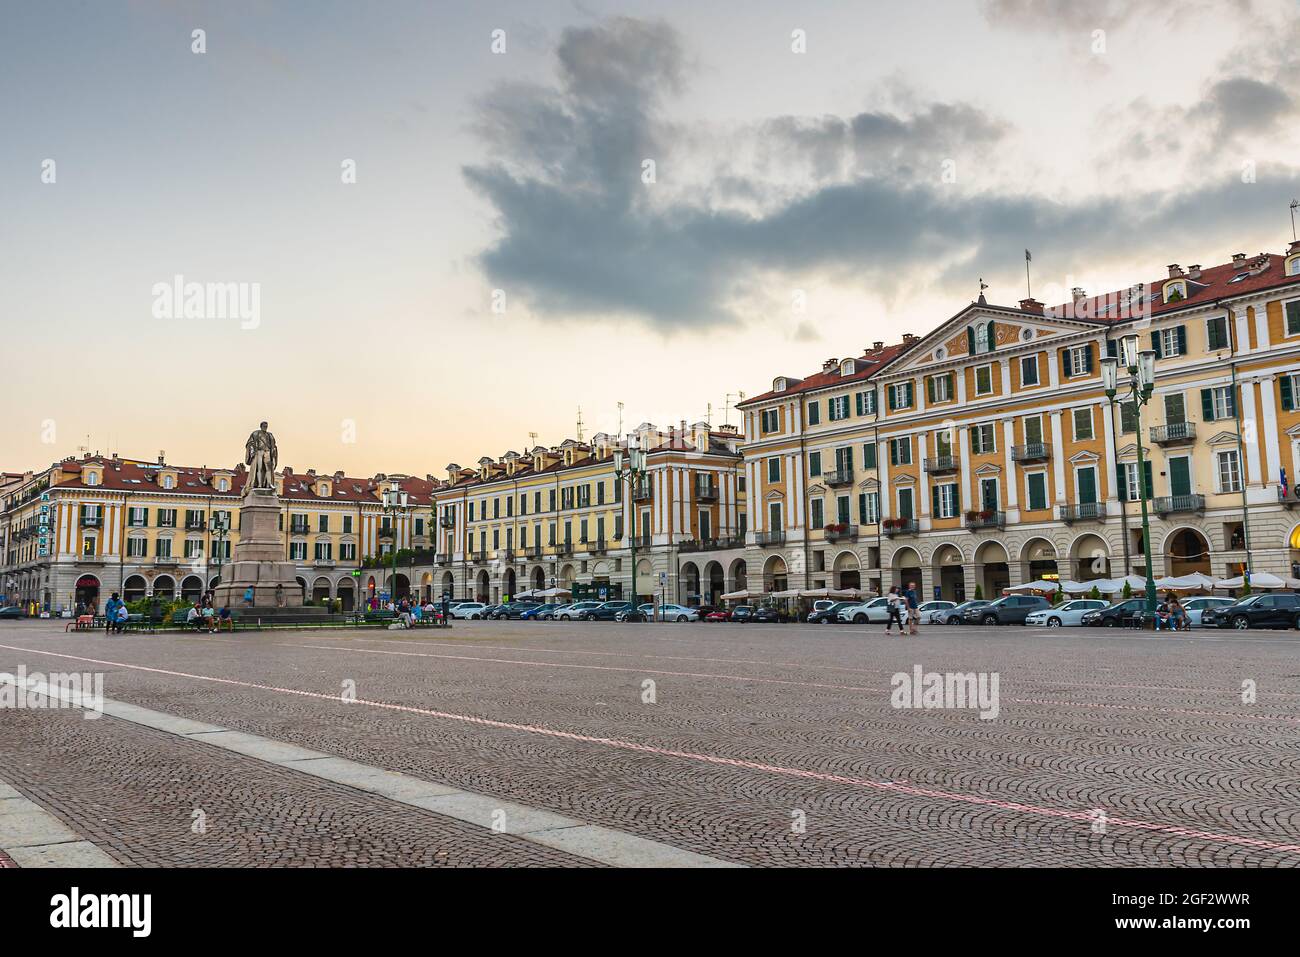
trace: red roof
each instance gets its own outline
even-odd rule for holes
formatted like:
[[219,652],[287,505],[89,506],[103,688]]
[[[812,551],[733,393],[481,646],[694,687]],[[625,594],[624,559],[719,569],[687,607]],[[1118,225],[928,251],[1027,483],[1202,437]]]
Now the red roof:
[[794,380],[792,385],[784,390],[771,390],[737,404],[738,409],[773,398],[809,392],[866,379],[891,362],[909,348],[907,344],[900,343],[884,347],[878,351],[867,352],[855,360],[858,365],[857,371],[847,376],[841,374],[839,363],[832,369],[818,372],[801,380]]

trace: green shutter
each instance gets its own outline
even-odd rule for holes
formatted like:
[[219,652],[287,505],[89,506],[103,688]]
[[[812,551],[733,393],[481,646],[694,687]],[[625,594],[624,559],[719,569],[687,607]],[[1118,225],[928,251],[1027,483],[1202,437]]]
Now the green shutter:
[[937,485],[931,487],[932,495],[932,504],[931,513],[932,517],[937,517],[940,511],[939,502],[939,488]]
[[889,440],[890,460],[891,465],[898,465],[898,440],[894,439]]
[[1119,351],[1118,344],[1118,340],[1113,339],[1109,339],[1106,341],[1107,351],[1107,355],[1112,358],[1118,358]]
[[989,321],[987,324],[987,331],[988,351],[993,352],[996,347],[996,340],[995,325],[993,321]]
[[1085,348],[1085,374],[1091,374],[1094,365],[1093,358],[1093,354],[1094,348],[1092,344],[1088,344]]
[[1161,350],[1161,341],[1160,334],[1157,330],[1150,333],[1151,341],[1151,347],[1158,359],[1163,358]]
[[1145,487],[1144,492],[1145,497],[1150,498],[1152,494],[1153,485],[1152,476],[1152,464],[1149,460],[1143,461],[1144,483]]
[[1207,422],[1214,421],[1213,389],[1204,388],[1199,391],[1201,391],[1201,397],[1203,420]]
[[1078,496],[1080,504],[1093,504],[1097,502],[1096,473],[1091,467],[1078,470]]
[[843,448],[844,465],[849,471],[853,469],[853,446],[847,446]]
[[860,416],[864,415],[863,405],[864,407],[863,397],[863,393],[859,392],[855,396],[855,402],[856,414]]
[[1069,349],[1066,348],[1059,351],[1059,356],[1062,378],[1069,378]]
[[930,404],[932,404],[936,401],[935,394],[935,386],[934,377],[926,377],[927,395],[927,399]]
[[1281,387],[1281,400],[1282,408],[1287,411],[1293,411],[1295,407],[1294,382],[1290,375],[1282,377],[1280,381]]
[[1235,418],[1237,414],[1237,393],[1234,388],[1230,388],[1228,392],[1228,413],[1229,417]]
[[1177,330],[1177,338],[1179,355],[1185,355],[1187,352],[1186,327],[1180,325]]
[[966,331],[967,335],[968,351],[968,355],[974,356],[975,352],[975,336],[973,327],[968,326]]
[[863,465],[865,469],[874,469],[877,465],[877,451],[876,444],[872,442],[863,445]]

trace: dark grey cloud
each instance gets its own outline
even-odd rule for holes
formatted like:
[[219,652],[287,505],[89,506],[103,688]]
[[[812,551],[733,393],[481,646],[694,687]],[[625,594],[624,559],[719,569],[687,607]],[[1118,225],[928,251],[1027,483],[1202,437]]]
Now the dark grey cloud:
[[[467,181],[496,210],[501,236],[478,260],[493,284],[523,298],[535,314],[550,319],[625,317],[666,330],[697,329],[744,322],[737,303],[759,288],[758,276],[816,271],[875,292],[930,286],[949,292],[969,286],[971,277],[1021,269],[1026,245],[1043,261],[1056,249],[1058,271],[1081,270],[1097,257],[1141,253],[1157,243],[1181,250],[1204,235],[1232,236],[1277,204],[1274,189],[1229,178],[1196,188],[1062,204],[1040,195],[966,189],[941,182],[935,157],[997,148],[1007,129],[1000,121],[964,104],[924,104],[905,113],[866,112],[854,117],[778,117],[758,127],[756,152],[804,163],[811,172],[798,189],[778,189],[760,175],[723,162],[724,175],[702,192],[642,184],[641,159],[656,157],[661,180],[673,179],[674,132],[661,116],[666,96],[684,90],[684,55],[675,33],[661,24],[615,23],[568,31],[559,42],[559,82],[553,87],[499,87],[484,101],[479,123],[487,139],[507,156],[463,170]],[[757,200],[741,210],[718,201],[719,192]],[[1261,169],[1261,180],[1284,178],[1289,195],[1294,171]],[[1251,92],[1235,89],[1224,92],[1265,112]],[[1197,247],[1187,255],[1209,259],[1214,252]]]
[[1212,85],[1205,99],[1206,105],[1214,112],[1220,135],[1231,136],[1240,133],[1254,134],[1267,133],[1279,128],[1283,122],[1290,121],[1295,112],[1295,103],[1291,96],[1277,84],[1247,77],[1236,77],[1220,80]]

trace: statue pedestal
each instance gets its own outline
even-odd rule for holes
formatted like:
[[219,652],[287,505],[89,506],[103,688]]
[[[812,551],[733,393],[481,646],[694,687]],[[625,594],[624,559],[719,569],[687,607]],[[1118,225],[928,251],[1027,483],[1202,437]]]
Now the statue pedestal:
[[[295,564],[286,558],[285,536],[280,529],[281,504],[274,489],[250,489],[243,495],[239,515],[239,541],[233,546],[232,560],[222,568],[222,579],[214,593],[214,606],[230,608],[234,613],[282,609],[286,612],[304,612],[302,588],[298,584]],[[251,603],[244,597],[250,588],[253,594]]]

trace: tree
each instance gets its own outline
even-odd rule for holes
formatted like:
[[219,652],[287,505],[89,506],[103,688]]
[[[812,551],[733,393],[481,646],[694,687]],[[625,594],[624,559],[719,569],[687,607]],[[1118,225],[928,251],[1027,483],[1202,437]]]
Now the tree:
[[1124,601],[1132,598],[1133,590],[1130,583],[1126,580],[1123,586],[1122,594]]
[[1089,593],[1089,599],[1099,599],[1102,597],[1099,589],[1095,584],[1091,589]]
[[974,600],[983,600],[984,596],[981,584],[977,584],[975,588],[974,595]]

